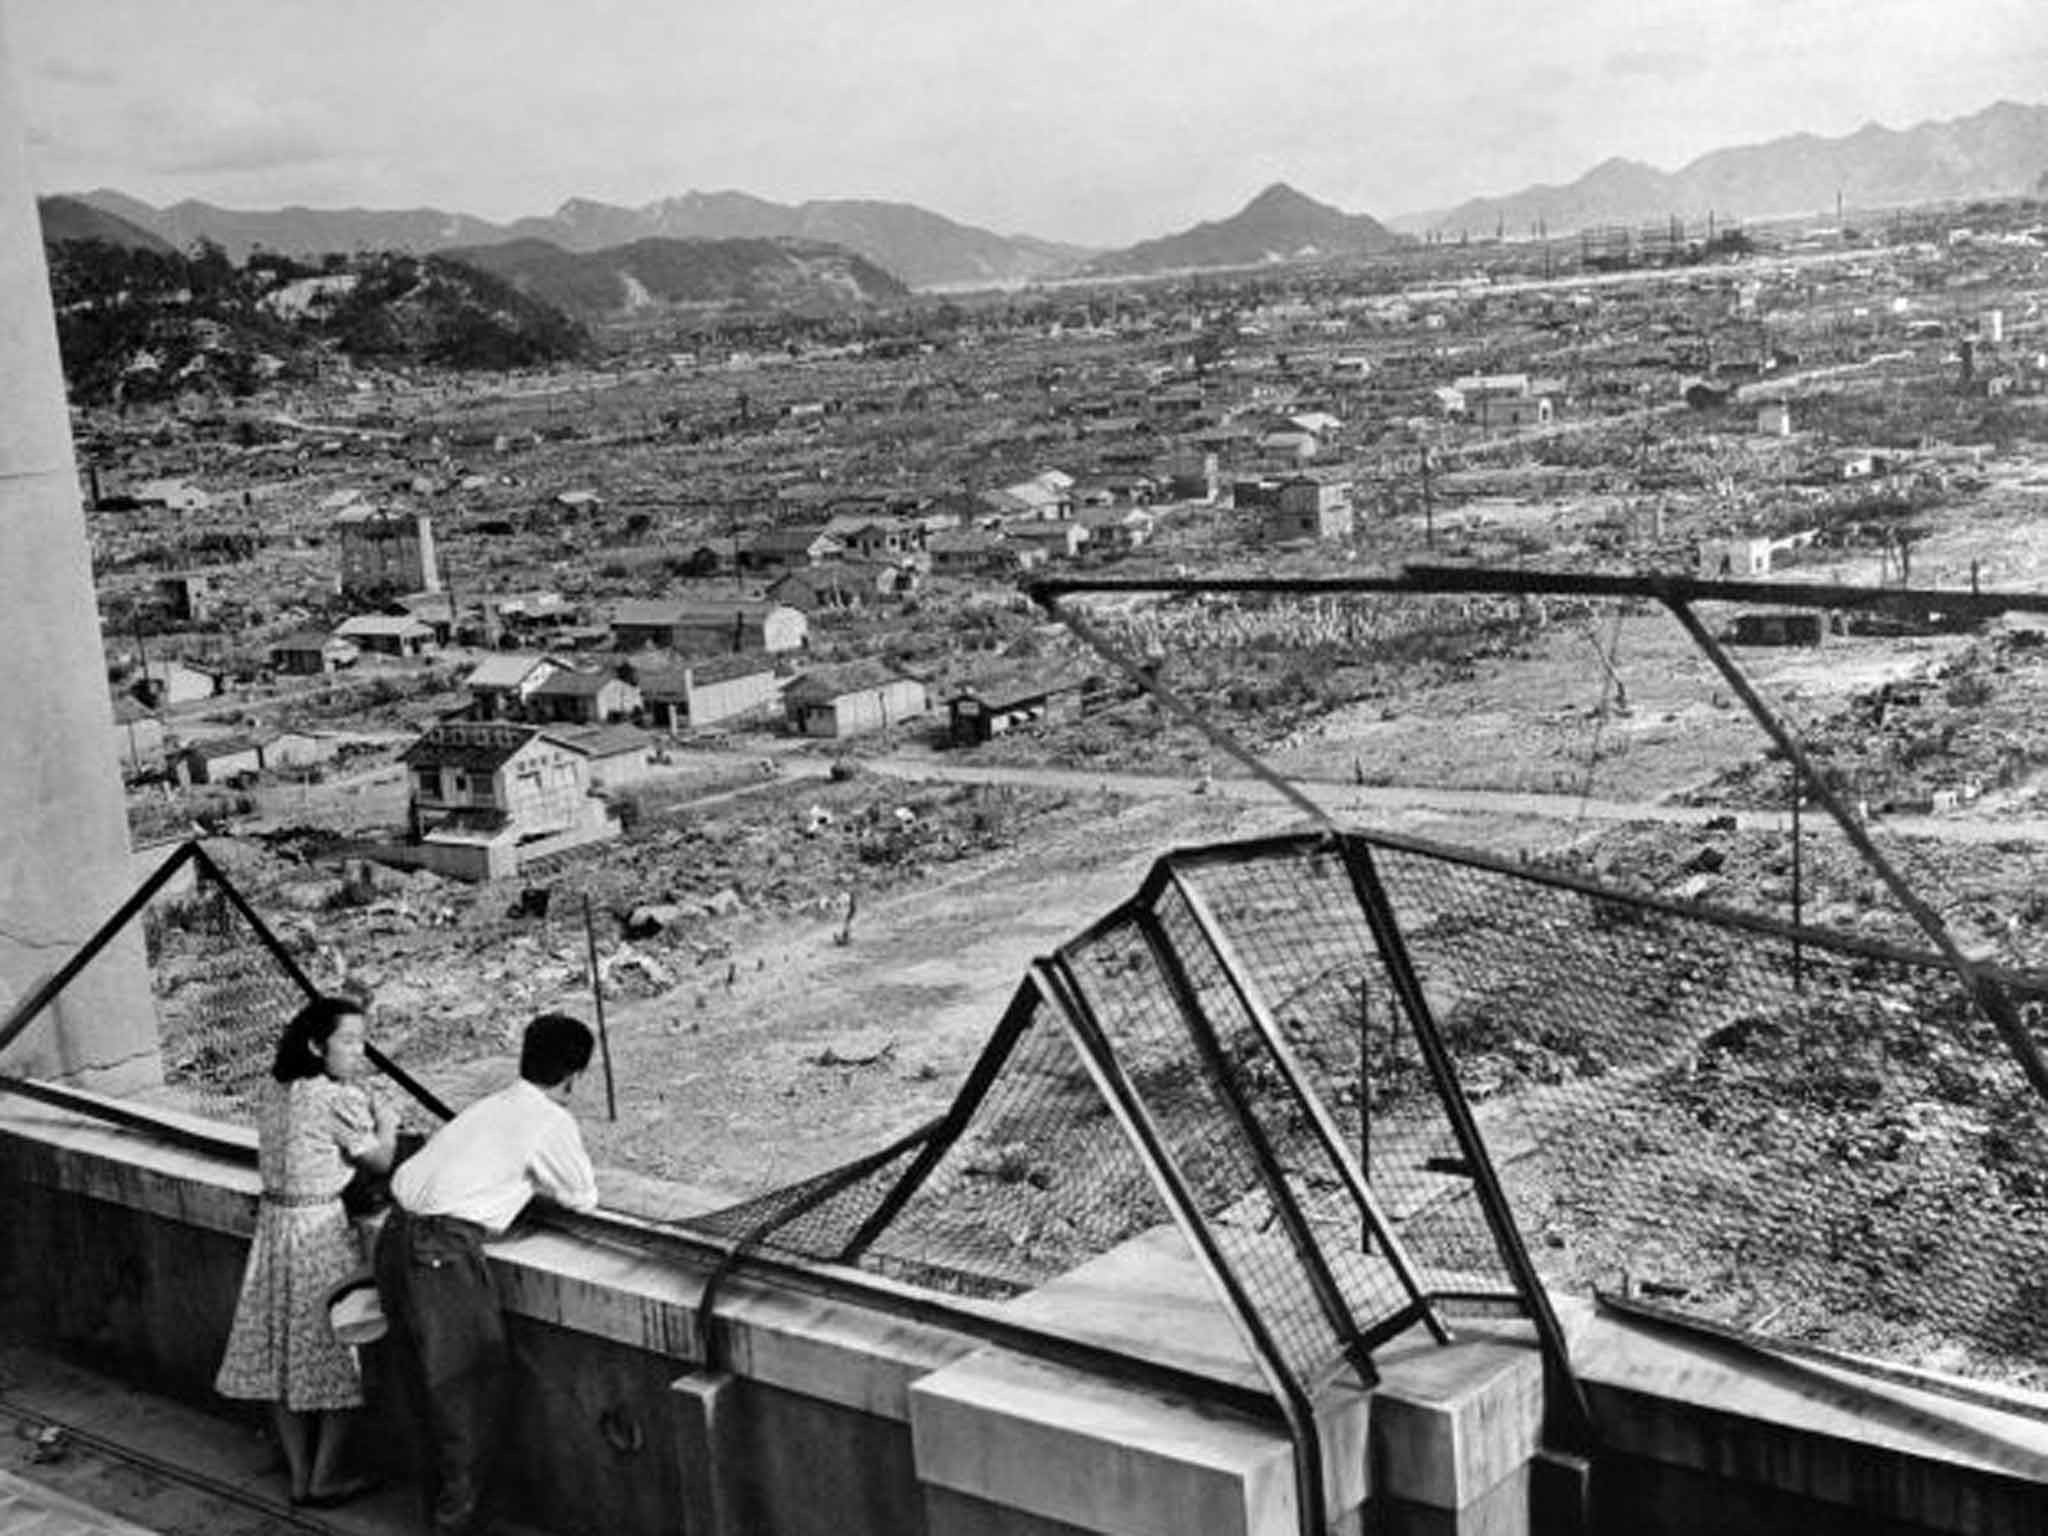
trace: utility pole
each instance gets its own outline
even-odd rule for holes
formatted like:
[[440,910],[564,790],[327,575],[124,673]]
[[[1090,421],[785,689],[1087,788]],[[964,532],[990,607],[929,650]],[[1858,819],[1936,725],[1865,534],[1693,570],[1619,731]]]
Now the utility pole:
[[1426,545],[1431,551],[1435,549],[1433,506],[1433,493],[1429,447],[1426,441],[1420,445],[1420,472],[1425,520]]

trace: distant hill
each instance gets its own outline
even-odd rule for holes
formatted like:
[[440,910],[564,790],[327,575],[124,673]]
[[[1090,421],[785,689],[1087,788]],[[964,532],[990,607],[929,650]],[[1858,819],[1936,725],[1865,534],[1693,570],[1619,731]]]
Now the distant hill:
[[1368,215],[1347,213],[1308,197],[1285,184],[1273,184],[1229,219],[1199,224],[1185,231],[1095,258],[1083,270],[1088,275],[1139,275],[1191,269],[1250,266],[1265,263],[1376,252],[1411,243],[1408,237],[1395,234]]
[[37,206],[44,245],[53,245],[69,241],[101,241],[124,249],[149,250],[168,255],[173,247],[157,235],[125,218],[72,197],[54,196],[37,198]]
[[60,351],[71,396],[78,404],[147,401],[190,395],[235,397],[253,394],[271,380],[295,380],[333,371],[333,353],[365,365],[421,364],[460,369],[493,369],[541,364],[576,355],[588,347],[588,334],[564,314],[520,292],[505,280],[444,257],[381,253],[306,266],[276,255],[259,254],[238,267],[216,248],[193,254],[72,239],[48,245]]
[[553,215],[523,218],[506,225],[434,209],[394,210],[338,209],[230,210],[191,200],[160,210],[116,190],[97,189],[77,199],[130,221],[185,250],[208,238],[238,261],[257,248],[297,256],[387,249],[419,254],[539,239],[568,252],[594,253],[646,239],[799,239],[842,245],[913,287],[1008,284],[1071,271],[1090,253],[1080,248],[963,225],[911,204],[828,199],[787,206],[735,191],[689,193],[631,208],[582,199],[567,200]]
[[1937,201],[2025,195],[2048,173],[2048,107],[2001,102],[1969,117],[1894,130],[1872,123],[1845,137],[1829,139],[1806,134],[1712,152],[1669,174],[1639,162],[1610,159],[1568,185],[1536,185],[1505,196],[1474,199],[1447,210],[1406,215],[1392,221],[1403,230],[1523,234],[1540,222],[1552,235],[1609,224],[1639,224],[1669,220],[1704,221],[1710,212],[1737,220],[1833,211],[1838,197],[1849,207],[1885,207]]
[[536,237],[446,252],[446,256],[498,276],[519,291],[583,320],[615,320],[673,305],[730,305],[760,309],[830,311],[900,299],[910,291],[900,280],[848,249],[820,242],[790,239],[685,240],[649,237],[597,251],[575,252]]

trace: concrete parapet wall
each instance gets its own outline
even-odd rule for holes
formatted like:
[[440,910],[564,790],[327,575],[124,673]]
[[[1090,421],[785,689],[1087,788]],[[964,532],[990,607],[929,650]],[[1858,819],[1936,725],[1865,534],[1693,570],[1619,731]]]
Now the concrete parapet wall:
[[[0,1099],[0,1323],[123,1379],[232,1412],[211,1390],[255,1220],[257,1181],[253,1164],[204,1155],[56,1111]],[[709,1508],[691,1508],[690,1411],[676,1385],[693,1370],[696,1311],[706,1276],[644,1253],[539,1230],[492,1247],[516,1351],[504,1485],[525,1523],[553,1532],[613,1536],[711,1536],[720,1529]],[[916,1536],[924,1524],[907,1417],[909,1383],[972,1349],[972,1341],[846,1306],[736,1281],[724,1290],[718,1314],[735,1363],[736,1400],[723,1428],[721,1477],[737,1521],[725,1530],[810,1536]]]
[[1582,1302],[1561,1307],[1573,1339],[1573,1355],[1607,1442],[1596,1483],[1603,1528],[1649,1536],[1701,1536],[1733,1530],[1897,1536],[1919,1532],[2003,1536],[2048,1531],[2048,1398],[2013,1395],[2010,1411],[1995,1404],[1988,1389],[1965,1398],[1945,1389],[1941,1378],[1883,1379],[1820,1359],[1796,1358],[1595,1313]]
[[[493,1247],[518,1354],[506,1486],[526,1523],[561,1534],[786,1536],[1294,1536],[1300,1529],[1290,1442],[1276,1424],[984,1346],[975,1339],[796,1287],[735,1280],[717,1306],[725,1359],[711,1372],[695,1356],[704,1274],[681,1259],[651,1252],[622,1221],[615,1240],[540,1228]],[[1565,1303],[1574,1356],[1607,1440],[1590,1473],[1591,1498],[1554,1496],[1577,1477],[1571,1458],[1540,1451],[1544,1373],[1525,1324],[1473,1327],[1449,1348],[1408,1336],[1380,1350],[1378,1387],[1333,1385],[1319,1401],[1325,1530],[1498,1536],[1577,1529],[1675,1536],[1728,1531],[2012,1533],[2048,1531],[2048,1420],[1811,1363],[1705,1343]],[[0,1324],[136,1383],[223,1408],[210,1389],[256,1214],[254,1159],[181,1150],[155,1136],[0,1097]],[[996,1312],[1158,1362],[1176,1348],[1203,1373],[1242,1384],[1251,1367],[1172,1232],[1150,1233]],[[250,1138],[210,1124],[209,1134],[246,1147]]]

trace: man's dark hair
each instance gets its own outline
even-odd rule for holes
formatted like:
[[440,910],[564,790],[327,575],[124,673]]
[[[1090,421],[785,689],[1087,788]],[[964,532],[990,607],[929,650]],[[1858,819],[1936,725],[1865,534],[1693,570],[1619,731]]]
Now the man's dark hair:
[[526,1027],[521,1048],[520,1077],[541,1087],[553,1087],[587,1066],[594,1048],[594,1038],[591,1029],[573,1017],[558,1012],[539,1015]]
[[343,1019],[363,1014],[366,1010],[358,1000],[344,996],[322,995],[311,998],[286,1025],[277,1043],[272,1069],[273,1080],[283,1083],[320,1076],[325,1072],[324,1051],[327,1043]]

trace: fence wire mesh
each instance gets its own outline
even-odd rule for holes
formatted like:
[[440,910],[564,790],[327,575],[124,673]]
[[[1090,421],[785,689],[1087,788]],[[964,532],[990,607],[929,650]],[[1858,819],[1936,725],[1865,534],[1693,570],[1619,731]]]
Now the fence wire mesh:
[[[737,1240],[757,1232],[765,1246],[818,1259],[856,1258],[863,1266],[908,1282],[956,1294],[1002,1298],[1032,1290],[1168,1220],[1143,1163],[1122,1132],[1056,1012],[1029,985],[991,1043],[981,1070],[995,1073],[957,1139],[938,1144],[938,1156],[876,1238],[857,1254],[849,1253],[922,1150],[922,1142],[847,1181],[839,1170],[686,1223],[690,1228]],[[842,1186],[783,1225],[776,1220],[837,1180]]]
[[25,1030],[13,1056],[20,1074],[31,1079],[70,1075],[81,1064],[64,1060],[54,1046],[65,1010],[131,1006],[141,987],[137,972],[145,972],[148,998],[155,1011],[163,1084],[137,1096],[151,1103],[243,1126],[253,1126],[262,1084],[268,1080],[278,1034],[310,995],[233,897],[227,879],[208,861],[181,853],[179,867],[147,903],[106,936],[107,940]]
[[[1376,869],[1430,1016],[1538,1271],[1561,1292],[1627,1291],[1707,1322],[1901,1363],[2029,1386],[2048,1374],[2048,1136],[2041,1098],[1955,974],[1928,956],[1652,900],[1403,840],[1351,836]],[[1299,837],[1169,855],[1134,902],[1060,949],[1059,961],[1191,1195],[1195,1213],[1292,1375],[1312,1381],[1413,1299],[1286,1075],[1291,1063],[1360,1167],[1427,1297],[1515,1304],[1511,1277],[1345,858],[1346,839]],[[927,1138],[685,1225],[963,1295],[1014,1297],[1172,1222],[1151,1171],[1104,1096],[1064,1009],[1027,980],[954,1113]],[[61,1008],[86,1006],[118,968],[146,964],[161,1040],[167,1103],[247,1125],[279,1031],[307,994],[209,863],[193,859],[84,966],[10,1053],[26,1076],[64,1070],[45,1048]],[[2037,1042],[2048,1014],[2048,984],[2003,976]]]
[[[1953,972],[1935,962],[1544,881],[1414,848],[1380,847],[1375,856],[1404,937],[1520,1228],[1548,1282],[1565,1290],[1628,1289],[1703,1320],[1902,1363],[2009,1380],[2039,1380],[2048,1324],[2048,1170],[2041,1098]],[[1412,1176],[1409,1153],[1383,1142],[1375,1126],[1374,1180],[1385,1188]],[[1410,1242],[1435,1256],[1440,1233],[1408,1222]],[[2042,995],[2023,998],[2038,1021]]]
[[[1538,1272],[1560,1292],[1628,1292],[1718,1325],[1907,1364],[2014,1382],[2038,1382],[2048,1334],[2048,1141],[2040,1098],[1953,972],[1929,957],[1642,898],[1399,840],[1352,837],[1376,869],[1429,1013]],[[1452,1306],[1519,1306],[1509,1266],[1477,1200],[1476,1184],[1337,839],[1300,838],[1171,855],[1135,901],[1059,951],[1070,977],[1192,1195],[1196,1211],[1292,1373],[1309,1381],[1342,1356],[1345,1329],[1367,1332],[1411,1301],[1383,1241],[1374,1241],[1332,1155],[1285,1076],[1291,1062],[1363,1172],[1426,1296]],[[1040,1000],[961,1136],[859,1261],[913,1280],[992,1295],[1034,1286],[1166,1220],[1166,1211],[1049,1004]],[[835,1258],[909,1163],[906,1153],[771,1239],[817,1257]],[[1305,1219],[1306,1242],[1288,1231],[1272,1199],[1276,1183]],[[2006,978],[2038,1032],[2048,995]],[[1315,1265],[1335,1279],[1342,1316],[1317,1292]],[[1233,1097],[1271,1150],[1271,1164],[1248,1139]],[[1271,1050],[1254,1009],[1278,1032],[1285,1058]]]
[[1505,1305],[1515,1305],[1515,1288],[1466,1177],[1457,1172],[1465,1156],[1450,1127],[1409,1021],[1396,1005],[1394,991],[1340,850],[1334,844],[1294,844],[1179,862],[1186,887],[1208,908],[1245,986],[1264,1002],[1313,1092],[1330,1114],[1418,1271],[1423,1288],[1434,1295],[1495,1296]]

